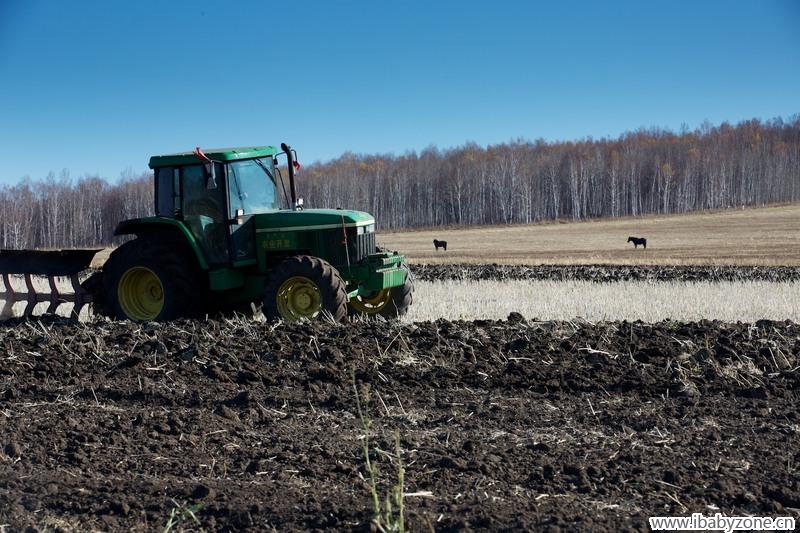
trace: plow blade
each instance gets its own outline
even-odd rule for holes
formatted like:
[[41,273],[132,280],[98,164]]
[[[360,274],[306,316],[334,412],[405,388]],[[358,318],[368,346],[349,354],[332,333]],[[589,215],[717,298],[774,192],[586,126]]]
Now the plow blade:
[[[73,314],[77,317],[84,305],[92,301],[92,295],[82,287],[79,279],[80,273],[88,269],[92,260],[99,249],[77,249],[48,251],[30,250],[0,250],[0,273],[4,286],[0,294],[0,300],[4,300],[5,304],[0,312],[0,317],[7,318],[13,315],[12,308],[16,302],[27,302],[24,312],[24,316],[32,316],[36,305],[42,302],[49,302],[46,314],[55,314],[58,306],[64,303],[74,303]],[[37,292],[32,276],[44,277],[48,280],[49,292]],[[23,276],[27,292],[16,291],[11,281],[11,275]],[[63,293],[58,290],[57,278],[66,278],[70,280],[73,293]]]

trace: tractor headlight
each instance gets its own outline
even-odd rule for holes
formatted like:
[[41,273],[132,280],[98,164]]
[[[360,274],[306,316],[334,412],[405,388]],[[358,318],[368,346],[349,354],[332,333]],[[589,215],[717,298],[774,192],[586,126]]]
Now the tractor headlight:
[[361,226],[357,227],[357,234],[359,235],[369,233],[373,233],[375,230],[375,223],[364,226]]

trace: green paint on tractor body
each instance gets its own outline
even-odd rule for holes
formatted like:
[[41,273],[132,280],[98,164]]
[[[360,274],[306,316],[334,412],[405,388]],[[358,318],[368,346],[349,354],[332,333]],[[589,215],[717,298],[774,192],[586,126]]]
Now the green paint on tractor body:
[[292,201],[288,199],[285,184],[276,167],[278,150],[272,147],[260,147],[207,150],[200,156],[192,152],[151,157],[149,165],[155,170],[156,216],[125,221],[116,228],[116,235],[172,235],[188,245],[197,264],[207,275],[211,298],[219,303],[236,304],[261,299],[269,273],[289,256],[308,255],[323,259],[336,268],[345,282],[349,298],[370,295],[387,288],[404,286],[407,270],[401,267],[405,257],[395,252],[378,252],[375,240],[375,220],[369,213],[351,210],[329,209],[302,209],[294,197],[294,174],[290,172]]

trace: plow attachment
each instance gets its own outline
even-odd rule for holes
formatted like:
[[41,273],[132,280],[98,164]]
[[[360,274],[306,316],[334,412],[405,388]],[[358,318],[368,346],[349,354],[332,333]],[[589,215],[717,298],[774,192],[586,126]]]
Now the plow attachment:
[[[92,301],[92,295],[81,286],[79,277],[81,272],[89,268],[92,260],[99,249],[78,249],[72,250],[41,251],[37,250],[0,250],[0,273],[3,283],[0,299],[5,301],[0,316],[5,319],[13,315],[12,308],[16,302],[27,302],[24,312],[24,316],[32,316],[36,305],[42,302],[49,302],[46,314],[55,314],[58,306],[65,302],[74,304],[73,315],[77,317],[84,305]],[[37,292],[33,276],[44,277],[48,280],[49,292]],[[27,292],[18,292],[10,280],[12,275],[23,276]],[[57,278],[68,278],[71,284],[72,293],[62,293],[58,287]]]

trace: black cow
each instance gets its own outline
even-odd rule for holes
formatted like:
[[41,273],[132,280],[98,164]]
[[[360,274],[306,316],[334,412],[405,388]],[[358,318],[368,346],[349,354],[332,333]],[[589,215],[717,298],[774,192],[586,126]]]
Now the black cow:
[[633,242],[636,249],[637,247],[638,249],[638,245],[643,245],[644,249],[648,248],[647,247],[647,242],[646,238],[640,237],[629,236],[627,242]]
[[441,241],[434,239],[433,241],[436,251],[438,251],[440,247],[447,251],[447,242],[445,241]]

